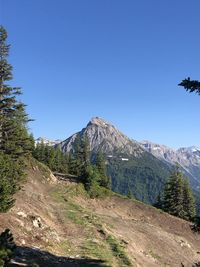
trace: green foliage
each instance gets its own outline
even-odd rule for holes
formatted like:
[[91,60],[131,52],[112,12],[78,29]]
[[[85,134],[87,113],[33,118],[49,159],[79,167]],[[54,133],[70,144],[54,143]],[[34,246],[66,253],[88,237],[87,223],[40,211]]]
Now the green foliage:
[[110,179],[106,176],[106,172],[105,161],[102,155],[98,153],[94,164],[92,164],[90,158],[91,158],[88,139],[85,137],[81,137],[80,134],[77,134],[74,145],[74,151],[68,154],[64,154],[58,146],[57,148],[50,146],[48,146],[42,143],[37,145],[33,152],[33,156],[39,161],[43,163],[49,167],[53,171],[64,173],[68,173],[73,174],[79,176],[80,181],[84,184],[85,188],[89,194],[91,198],[98,197],[105,194],[105,190],[101,188],[109,188],[110,184]]
[[200,82],[196,80],[191,80],[189,76],[187,79],[182,80],[182,81],[179,85],[179,86],[183,86],[185,90],[191,92],[189,93],[195,92],[200,95]]
[[165,186],[164,193],[163,206],[164,210],[173,215],[181,218],[184,216],[183,199],[183,178],[182,173],[181,173],[177,170],[174,172],[173,172]]
[[18,184],[24,177],[24,171],[25,163],[24,158],[30,154],[31,150],[31,144],[30,137],[27,131],[26,125],[29,120],[25,110],[25,105],[18,101],[17,97],[22,93],[19,87],[11,87],[6,82],[12,79],[12,66],[7,61],[10,46],[6,44],[7,36],[6,30],[1,25],[0,30],[0,149],[1,153],[0,158],[0,166],[1,164],[0,173],[0,211],[3,212],[8,210],[14,203],[12,196],[19,188]]
[[94,189],[98,187],[99,185],[99,175],[98,171],[94,166],[90,165],[87,169],[86,171],[86,175],[84,179],[84,184],[87,191],[89,191],[93,188]]
[[106,174],[106,170],[105,161],[101,152],[98,152],[96,156],[95,161],[92,165],[91,160],[91,156],[88,138],[86,136],[82,136],[79,134],[77,134],[74,144],[74,151],[70,154],[69,159],[69,168],[72,174],[78,175],[85,186],[85,187],[89,194],[92,198],[96,197],[101,196],[103,191],[101,187],[107,188],[111,187],[110,186],[110,180]]
[[193,194],[190,188],[188,180],[184,179],[183,186],[183,203],[184,215],[184,219],[191,221],[193,220],[196,214],[195,201]]
[[33,135],[32,132],[29,136],[29,149],[33,155],[35,148],[35,140]]
[[[102,242],[96,242],[94,241],[96,240],[87,238],[85,242],[83,244],[81,250],[82,248],[81,254],[82,254],[84,258],[92,258],[104,260],[103,261],[103,262],[107,263],[102,265],[96,264],[93,266],[107,266],[108,267],[112,266],[108,263],[112,263],[113,256],[111,251],[109,251],[106,245]],[[89,267],[91,265],[87,265],[86,263],[85,267]]]
[[168,181],[165,186],[163,199],[162,204],[164,210],[172,215],[179,217],[186,220],[192,220],[196,214],[195,209],[195,204],[194,197],[193,197],[191,189],[190,189],[188,181],[184,179],[183,174],[180,172],[178,166],[176,169],[171,175]]
[[0,234],[0,266],[5,266],[5,264],[9,262],[11,258],[16,247],[12,234],[9,229],[6,229],[5,231]]
[[119,241],[114,238],[113,236],[109,235],[106,239],[112,250],[113,254],[118,260],[120,262],[120,266],[122,267],[126,267],[130,266],[131,267],[132,265],[131,261],[130,260],[126,254],[124,248],[119,242]]
[[99,182],[100,186],[102,186],[109,189],[111,186],[111,180],[108,176],[107,174],[107,170],[105,162],[105,159],[102,153],[100,152],[102,151],[98,151],[96,155],[96,160],[95,162],[96,170],[98,173],[100,180],[99,178]]
[[153,206],[157,208],[158,209],[162,209],[163,207],[163,202],[160,192],[159,194],[156,201]]
[[71,167],[73,172],[72,174],[74,174],[80,177],[82,177],[82,181],[85,183],[87,183],[87,178],[90,172],[90,165],[91,167],[90,158],[90,151],[89,142],[87,138],[87,137],[77,134],[74,144],[74,150],[72,153],[72,164],[73,166]]
[[13,206],[14,202],[13,195],[17,190],[19,188],[17,179],[19,174],[18,173],[19,166],[16,165],[9,156],[4,154],[0,151],[0,178],[1,176],[0,185],[0,212],[5,212],[7,211]]
[[[115,157],[108,159],[108,174],[112,179],[112,190],[116,192],[127,196],[129,190],[136,199],[149,204],[155,203],[156,199],[158,195],[163,189],[165,183],[170,173],[170,167],[158,160],[150,154],[145,152],[139,157],[130,156],[130,155],[121,154],[119,150],[115,152]],[[122,161],[120,157],[128,158],[130,161]]]
[[52,171],[54,171],[62,173],[67,173],[68,171],[68,155],[65,155],[59,148],[55,148],[51,146],[46,145],[42,143],[37,145],[33,152],[33,156],[39,161],[43,163],[49,167]]

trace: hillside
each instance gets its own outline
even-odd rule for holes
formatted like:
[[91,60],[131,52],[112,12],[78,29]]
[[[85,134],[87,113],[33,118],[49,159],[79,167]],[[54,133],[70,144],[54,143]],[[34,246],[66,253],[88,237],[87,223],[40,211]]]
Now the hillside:
[[10,228],[14,234],[16,242],[18,246],[17,253],[13,262],[10,266],[97,266],[105,266],[120,267],[124,266],[147,267],[159,267],[163,266],[180,267],[182,262],[187,267],[192,266],[192,263],[200,260],[199,252],[200,246],[200,236],[192,232],[189,223],[180,219],[171,216],[142,203],[124,198],[115,194],[111,193],[101,199],[89,199],[82,185],[75,182],[57,180],[46,167],[33,161],[28,168],[28,179],[23,189],[16,196],[16,205],[6,214],[0,214],[0,231],[6,228]]

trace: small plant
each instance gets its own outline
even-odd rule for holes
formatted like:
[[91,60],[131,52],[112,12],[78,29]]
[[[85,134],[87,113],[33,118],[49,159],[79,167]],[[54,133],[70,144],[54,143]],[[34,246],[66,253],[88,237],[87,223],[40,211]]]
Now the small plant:
[[124,250],[124,246],[120,244],[118,240],[116,240],[113,236],[109,235],[107,238],[107,240],[108,244],[109,244],[114,256],[121,262],[121,267],[129,267],[133,266],[130,260],[126,254]]
[[14,242],[13,236],[9,229],[6,229],[5,231],[1,233],[0,238],[0,265],[1,267],[5,266],[5,264],[9,262],[11,258],[16,247],[15,243]]

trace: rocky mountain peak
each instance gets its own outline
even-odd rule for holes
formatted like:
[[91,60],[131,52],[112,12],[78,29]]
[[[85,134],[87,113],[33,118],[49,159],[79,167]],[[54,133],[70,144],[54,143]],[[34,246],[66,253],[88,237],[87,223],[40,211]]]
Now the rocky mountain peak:
[[112,125],[103,119],[99,117],[92,117],[87,126],[94,125],[96,125],[102,127],[110,126]]
[[[130,139],[110,123],[103,119],[99,117],[93,117],[89,122],[86,127],[82,129],[79,133],[82,136],[87,136],[88,140],[89,140],[90,146],[91,151],[96,151],[101,149],[103,153],[112,153],[117,150],[122,152],[128,154],[138,155],[144,152],[143,148],[136,142]],[[77,133],[67,139],[61,143],[61,147],[64,152],[68,152],[73,148],[73,144],[75,140]]]

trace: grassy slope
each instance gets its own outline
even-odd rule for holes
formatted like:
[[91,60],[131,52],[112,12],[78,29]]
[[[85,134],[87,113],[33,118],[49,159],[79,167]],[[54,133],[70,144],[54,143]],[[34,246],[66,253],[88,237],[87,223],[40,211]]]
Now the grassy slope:
[[0,215],[0,230],[9,227],[13,231],[18,247],[18,254],[17,261],[19,262],[23,260],[31,266],[102,266],[122,267],[125,266],[160,267],[164,266],[179,267],[182,261],[186,266],[191,266],[191,263],[200,259],[198,252],[200,245],[200,236],[193,234],[190,229],[190,225],[186,222],[168,215],[147,205],[112,194],[101,199],[89,199],[82,185],[69,182],[56,182],[48,170],[44,166],[33,163],[29,167],[28,176],[28,180],[22,191],[18,193],[16,205],[9,213]]

